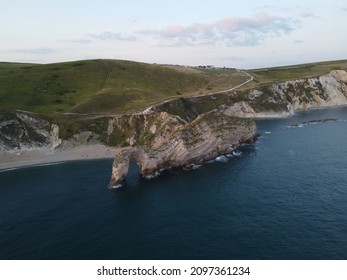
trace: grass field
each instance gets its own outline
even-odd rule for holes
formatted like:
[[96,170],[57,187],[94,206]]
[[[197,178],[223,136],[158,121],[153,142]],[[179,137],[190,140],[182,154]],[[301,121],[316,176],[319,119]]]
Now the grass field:
[[[207,93],[229,88],[238,81],[231,78],[235,73],[217,75],[195,70],[190,71],[184,67],[171,67],[127,61],[111,60],[91,60],[41,65],[13,63],[0,63],[0,109],[20,109],[42,113],[67,112],[94,113],[112,113],[116,114],[140,110],[152,103],[172,97]],[[238,72],[236,79],[240,79]]]
[[[10,63],[0,62],[0,109],[19,109],[46,114],[66,112],[97,114],[121,114],[142,110],[150,104],[166,99],[192,95],[199,95],[216,92],[231,88],[249,79],[244,73],[233,70],[197,69],[188,67],[148,64],[129,61],[113,60],[100,60],[95,60],[68,62],[42,65],[40,64]],[[340,61],[326,62],[274,68],[247,70],[256,80],[247,84],[242,88],[248,88],[270,83],[287,80],[317,76],[325,74],[334,69],[347,69],[347,61]]]
[[251,88],[260,85],[283,81],[290,80],[305,78],[309,78],[323,75],[328,73],[333,70],[347,70],[347,60],[341,60],[339,61],[334,61],[313,63],[307,64],[288,66],[268,68],[248,70],[246,71],[254,77],[254,82],[248,84],[244,87]]

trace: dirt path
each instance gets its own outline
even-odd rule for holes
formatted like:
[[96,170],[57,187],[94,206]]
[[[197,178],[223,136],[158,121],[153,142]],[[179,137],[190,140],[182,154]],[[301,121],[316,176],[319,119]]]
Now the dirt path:
[[150,105],[143,111],[144,113],[149,112],[150,112],[153,107],[158,106],[179,98],[185,97],[190,98],[207,96],[225,93],[229,92],[241,87],[254,80],[254,77],[248,73],[242,70],[236,70],[248,76],[249,78],[248,80],[240,84],[228,89],[216,92],[209,93],[196,95],[183,96],[175,97],[171,97],[171,98],[159,101],[156,102]]

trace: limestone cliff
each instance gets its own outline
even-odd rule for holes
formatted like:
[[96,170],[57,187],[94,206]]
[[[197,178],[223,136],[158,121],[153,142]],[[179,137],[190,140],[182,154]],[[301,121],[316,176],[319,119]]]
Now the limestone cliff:
[[[82,123],[80,128],[77,128],[71,136],[69,135],[62,138],[61,129],[70,130],[69,125],[73,126],[75,122],[67,123],[53,123],[51,119],[53,119],[46,116],[25,111],[13,110],[0,111],[0,151],[12,152],[17,151],[34,150],[44,148],[52,151],[59,148],[69,149],[74,146],[93,144],[100,144],[100,134],[96,133],[100,130],[99,126],[94,132],[87,124],[89,122]],[[97,126],[93,123],[93,127]]]
[[256,127],[254,121],[250,120],[227,116],[215,110],[198,116],[194,121],[186,122],[176,116],[164,112],[160,113],[150,113],[131,118],[128,128],[129,137],[127,141],[131,147],[124,148],[115,158],[113,165],[110,186],[116,186],[122,182],[126,175],[129,167],[129,162],[132,160],[136,161],[143,176],[154,176],[160,170],[175,167],[184,167],[189,168],[195,164],[200,164],[217,157],[217,156],[230,153],[239,147],[240,143],[253,143],[257,136]]
[[265,85],[246,90],[231,91],[214,95],[188,98],[183,98],[162,104],[151,109],[157,111],[165,111],[170,113],[179,115],[183,118],[188,119],[193,119],[198,115],[217,108],[227,115],[246,118],[280,117],[292,115],[297,110],[347,104],[347,72],[344,70],[335,70],[326,75],[305,79],[292,80]]
[[277,83],[246,91],[244,95],[244,100],[231,104],[225,105],[223,108],[225,114],[235,116],[256,118],[269,117],[279,117],[292,115],[295,111],[305,109],[339,105],[343,105],[347,104],[347,72],[343,70],[335,70],[326,75],[314,78],[294,80]]
[[7,111],[3,112],[0,112],[0,151],[23,150],[37,149],[37,148],[49,146],[56,147],[58,139],[57,138],[57,127],[56,127],[48,121],[37,115],[28,112],[18,111]]

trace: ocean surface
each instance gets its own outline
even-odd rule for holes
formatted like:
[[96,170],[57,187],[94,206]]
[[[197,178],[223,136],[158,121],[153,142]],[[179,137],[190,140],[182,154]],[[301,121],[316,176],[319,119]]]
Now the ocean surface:
[[[172,170],[151,181],[141,178],[134,164],[127,177],[127,186],[121,189],[111,190],[107,188],[111,173],[112,160],[79,161],[0,172],[0,259],[300,259],[347,259],[347,107],[333,108],[301,112],[288,119],[266,120],[257,121],[258,130],[262,135],[255,145],[242,146],[241,155],[206,164],[194,171]],[[317,123],[289,129],[289,125],[322,118],[338,118],[336,122]]]

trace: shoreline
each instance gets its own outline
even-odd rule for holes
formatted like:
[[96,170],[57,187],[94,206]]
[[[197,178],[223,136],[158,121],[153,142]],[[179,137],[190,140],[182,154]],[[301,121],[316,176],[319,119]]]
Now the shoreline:
[[[29,167],[40,166],[48,164],[57,164],[72,161],[102,159],[114,159],[116,154],[120,151],[120,148],[110,147],[100,144],[92,144],[90,145],[85,145],[75,146],[71,148],[63,148],[52,150],[47,147],[38,148],[30,150],[0,151],[0,172],[10,171],[10,170]],[[253,117],[254,121],[289,118],[294,116],[299,113],[325,109],[342,108],[347,108],[347,104],[340,104],[338,105],[333,105],[318,107],[314,107],[297,110],[295,110],[293,114],[284,115],[283,113],[264,116]]]
[[8,152],[6,151],[0,151],[0,172],[4,172],[16,169],[28,167],[40,166],[48,164],[55,164],[62,163],[70,161],[85,160],[106,159],[113,159],[119,150],[119,148],[108,147],[100,144],[93,145],[83,145],[74,147],[70,149],[65,149],[51,150],[45,147],[39,149],[31,150],[20,150]]

